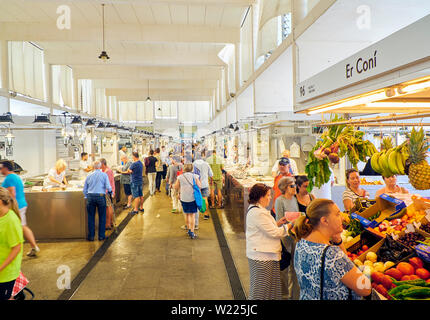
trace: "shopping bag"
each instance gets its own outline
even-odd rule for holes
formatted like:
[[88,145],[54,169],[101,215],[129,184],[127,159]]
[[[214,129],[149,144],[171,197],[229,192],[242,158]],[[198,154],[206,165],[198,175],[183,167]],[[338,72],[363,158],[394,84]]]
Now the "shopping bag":
[[22,272],[20,272],[19,276],[16,280],[14,285],[12,293],[12,297],[14,297],[15,296],[25,288],[29,282],[27,278],[24,276]]

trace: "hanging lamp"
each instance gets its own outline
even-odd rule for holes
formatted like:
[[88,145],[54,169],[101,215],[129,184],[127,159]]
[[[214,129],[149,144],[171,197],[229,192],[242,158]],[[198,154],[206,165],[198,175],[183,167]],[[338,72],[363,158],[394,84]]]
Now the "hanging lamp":
[[150,94],[149,89],[150,91],[149,86],[149,78],[148,80],[148,95],[146,101],[147,102],[151,102]]
[[110,58],[107,54],[105,50],[105,31],[104,14],[104,8],[105,4],[102,4],[102,29],[103,45],[103,49],[101,53],[98,58],[105,62]]

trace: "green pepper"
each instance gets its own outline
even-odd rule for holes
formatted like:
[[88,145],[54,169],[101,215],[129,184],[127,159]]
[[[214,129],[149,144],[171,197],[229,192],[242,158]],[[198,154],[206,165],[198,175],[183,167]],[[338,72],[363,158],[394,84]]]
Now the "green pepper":
[[409,284],[403,284],[396,286],[396,287],[389,290],[388,293],[389,295],[394,296],[398,294],[400,292],[406,289],[413,287],[413,285]]
[[430,296],[430,288],[415,286],[400,292],[397,296],[398,297],[407,298],[429,298]]
[[425,280],[421,279],[417,279],[415,280],[411,280],[399,281],[393,280],[393,282],[396,286],[400,286],[406,284],[414,286],[417,286],[426,287],[430,286]]
[[406,300],[430,300],[430,298],[417,299],[415,298],[407,297],[403,299]]

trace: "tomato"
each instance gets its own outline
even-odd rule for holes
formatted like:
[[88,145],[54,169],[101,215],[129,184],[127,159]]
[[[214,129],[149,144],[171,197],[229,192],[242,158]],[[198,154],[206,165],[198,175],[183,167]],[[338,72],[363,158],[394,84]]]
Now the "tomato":
[[382,282],[384,277],[385,277],[383,273],[379,272],[373,272],[371,275],[371,277],[372,281],[378,284],[383,284]]
[[415,271],[414,267],[410,264],[405,262],[401,262],[397,265],[397,269],[404,275],[414,275]]
[[423,268],[423,262],[420,258],[416,257],[412,257],[414,258],[409,259],[409,263],[416,269],[421,268]]
[[423,268],[419,268],[415,270],[416,274],[419,278],[420,278],[424,280],[426,280],[430,278],[430,272],[427,270]]
[[363,251],[367,251],[369,249],[367,245],[363,245],[362,249]]
[[395,268],[391,268],[385,272],[385,274],[399,281],[402,279],[403,275],[399,270]]
[[381,284],[388,290],[390,290],[392,287],[393,283],[390,277],[386,275],[384,275],[382,279]]
[[415,275],[410,275],[409,277],[411,278],[408,280],[417,280],[421,278],[419,277],[418,276],[414,274]]

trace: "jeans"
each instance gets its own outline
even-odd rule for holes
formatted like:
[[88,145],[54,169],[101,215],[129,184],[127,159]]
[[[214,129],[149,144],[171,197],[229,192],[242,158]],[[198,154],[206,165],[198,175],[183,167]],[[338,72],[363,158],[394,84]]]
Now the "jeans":
[[160,191],[162,176],[163,176],[163,172],[161,171],[159,172],[157,172],[156,175],[156,188],[159,192]]
[[104,239],[105,237],[106,212],[106,202],[105,195],[97,194],[88,194],[87,199],[88,224],[88,229],[89,233],[88,238],[89,240],[93,240],[95,235],[95,213],[97,208],[99,217],[98,236],[99,240]]
[[162,179],[166,179],[167,171],[167,165],[165,164],[163,164]]
[[155,188],[156,172],[152,172],[154,173],[148,173],[149,189],[150,194],[152,195],[154,194],[156,189]]

